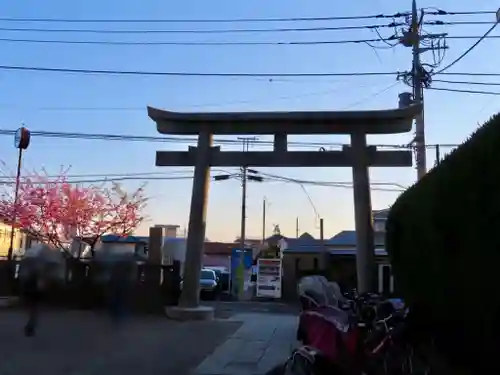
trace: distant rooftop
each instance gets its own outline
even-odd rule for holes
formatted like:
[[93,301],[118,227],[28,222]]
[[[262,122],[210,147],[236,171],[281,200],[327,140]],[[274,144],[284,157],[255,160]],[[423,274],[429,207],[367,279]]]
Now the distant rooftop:
[[387,219],[390,209],[388,208],[386,209],[378,210],[374,210],[372,213],[374,219]]

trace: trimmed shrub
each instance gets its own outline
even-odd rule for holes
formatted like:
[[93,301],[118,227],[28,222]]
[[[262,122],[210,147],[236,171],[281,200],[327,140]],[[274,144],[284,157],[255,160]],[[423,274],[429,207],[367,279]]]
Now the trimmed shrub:
[[386,247],[390,257],[396,284],[411,308],[415,311],[419,325],[434,337],[438,351],[453,365],[480,373],[486,367],[489,373],[499,373],[500,368],[500,346],[498,342],[500,335],[500,114],[494,116],[481,127],[467,140],[417,183],[402,194],[391,208],[387,222]]

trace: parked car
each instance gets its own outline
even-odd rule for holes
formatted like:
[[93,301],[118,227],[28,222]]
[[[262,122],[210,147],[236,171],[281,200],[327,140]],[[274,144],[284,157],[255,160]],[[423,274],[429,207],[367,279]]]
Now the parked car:
[[214,299],[217,297],[220,291],[219,284],[219,279],[215,271],[211,269],[205,268],[201,270],[200,281],[200,294],[208,296]]
[[229,270],[225,267],[218,267],[215,266],[211,267],[205,267],[214,270],[218,278],[218,287],[221,293],[222,292],[229,292],[230,284],[230,275]]
[[[215,299],[218,295],[220,291],[219,284],[219,280],[215,271],[207,268],[202,268],[200,276],[200,293],[202,297],[206,296],[212,298],[210,299]],[[180,285],[181,291],[183,287],[183,281],[181,281]]]

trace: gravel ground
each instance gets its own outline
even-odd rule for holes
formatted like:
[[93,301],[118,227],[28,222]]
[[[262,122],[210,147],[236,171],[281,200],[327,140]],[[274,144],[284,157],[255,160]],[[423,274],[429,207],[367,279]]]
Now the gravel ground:
[[40,320],[39,331],[34,338],[26,338],[23,334],[23,327],[26,318],[24,312],[17,310],[5,310],[0,313],[0,375],[32,375],[36,373],[56,375],[107,375],[111,374],[132,375],[166,374],[187,375],[193,369],[219,345],[240,327],[241,323],[220,321],[208,322],[175,322],[160,316],[131,316],[119,325],[112,324],[105,314],[79,311],[43,311]]

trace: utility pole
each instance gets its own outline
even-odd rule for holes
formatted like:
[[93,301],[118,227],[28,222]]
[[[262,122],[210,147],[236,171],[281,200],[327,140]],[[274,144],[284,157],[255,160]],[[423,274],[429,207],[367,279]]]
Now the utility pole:
[[296,238],[299,238],[299,217],[296,217]]
[[264,243],[266,238],[266,207],[267,203],[266,201],[266,197],[263,198],[262,215],[262,243]]
[[440,152],[440,145],[438,144],[436,144],[435,149],[435,157],[436,159],[435,164],[436,166],[440,164],[441,157]]
[[[240,260],[240,264],[244,265],[245,252],[246,228],[246,207],[247,191],[247,187],[248,175],[247,177],[248,167],[244,164],[241,168],[242,197],[241,208],[241,220],[240,243],[240,249],[241,253]],[[256,137],[252,137],[248,138],[238,137],[243,143],[243,152],[248,152],[250,142],[256,140]],[[242,291],[242,287],[240,284],[238,287],[240,292]],[[240,298],[243,296],[239,296]]]
[[[412,48],[412,60],[411,79],[409,83],[412,87],[413,104],[424,104],[424,98],[423,90],[425,82],[428,78],[428,74],[422,66],[420,57],[423,52],[439,49],[447,49],[447,45],[441,46],[437,46],[421,47],[421,41],[425,39],[435,39],[445,37],[447,34],[431,34],[421,35],[420,32],[424,16],[424,10],[418,11],[417,7],[416,0],[412,0],[411,24],[408,32],[404,32],[400,41],[403,46]],[[427,174],[426,150],[425,127],[424,106],[422,106],[422,112],[417,115],[415,119],[415,136],[413,142],[415,149],[417,176],[419,180]]]
[[[239,243],[240,250],[239,267],[237,268],[244,268],[246,233],[246,210],[247,188],[247,182],[252,181],[261,182],[265,179],[259,174],[259,171],[248,168],[246,165],[241,165],[240,174],[232,174],[218,175],[214,176],[214,181],[222,181],[229,180],[233,178],[236,178],[241,181],[242,190],[241,205],[241,223]],[[239,273],[239,270],[237,270],[238,283],[234,283],[231,290],[241,298],[241,293],[244,287],[240,284],[243,282],[244,275]],[[250,138],[237,138],[243,142],[243,152],[248,152],[250,141],[258,139],[255,136]],[[265,241],[265,237],[266,203],[267,205],[266,199],[264,196],[263,207],[263,242]]]
[[240,242],[240,248],[243,252],[245,248],[246,226],[246,200],[247,192],[246,194],[247,186],[247,167],[241,167],[242,178],[241,182],[242,190],[241,215],[241,219]]
[[[423,17],[423,11],[420,16],[420,20],[417,10],[416,0],[412,0],[412,5],[411,31],[413,41],[412,50],[413,59],[412,66],[412,80],[414,104],[421,104],[423,100],[422,73],[422,68],[420,60],[420,28]],[[421,113],[416,116],[415,123],[416,128],[415,135],[416,162],[417,174],[419,180],[427,173],[426,160],[425,129],[424,110],[423,108]]]
[[[241,220],[240,243],[240,248],[243,252],[245,248],[246,226],[246,207],[247,189],[247,185],[248,175],[247,177],[248,167],[245,165],[240,167],[241,173],[242,192],[241,215]],[[254,141],[258,138],[254,137],[239,137],[237,138],[243,142],[243,149],[242,147],[243,152],[247,152],[249,149],[250,141]]]
[[324,219],[320,217],[320,240],[321,244],[322,262],[322,269],[326,271],[328,268],[328,262],[329,258],[326,249],[324,238]]

